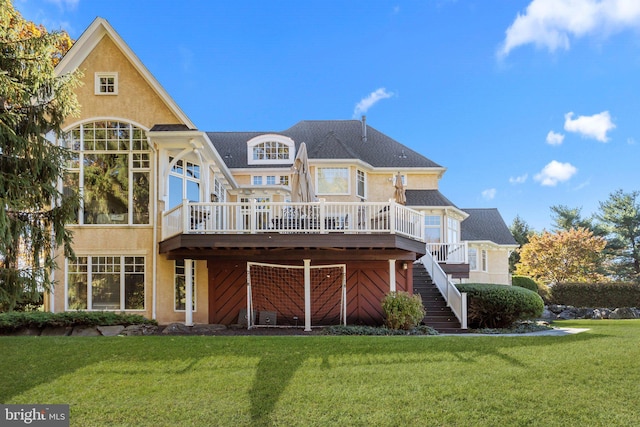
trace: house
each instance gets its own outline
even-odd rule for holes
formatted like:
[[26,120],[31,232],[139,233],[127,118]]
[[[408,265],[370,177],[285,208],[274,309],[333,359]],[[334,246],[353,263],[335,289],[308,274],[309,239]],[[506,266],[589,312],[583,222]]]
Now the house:
[[[443,275],[443,287],[451,286],[451,279],[509,284],[507,253],[516,246],[497,210],[460,209],[439,192],[438,184],[446,169],[368,125],[366,119],[301,121],[284,130],[257,132],[204,132],[195,126],[105,19],[96,18],[55,69],[60,75],[80,68],[83,84],[76,90],[82,113],[65,122],[65,136],[57,142],[73,151],[61,186],[64,192],[78,192],[83,200],[72,228],[77,260],[64,259],[61,253],[55,277],[58,283],[47,299],[47,309],[57,312],[69,310],[108,310],[141,314],[164,323],[280,324],[312,326],[331,322],[378,323],[382,318],[380,299],[391,290],[412,291],[414,266],[433,259],[431,276]],[[303,146],[307,151],[308,172],[315,192],[313,201],[292,200],[292,167]],[[404,192],[406,201],[396,201],[396,191]]]

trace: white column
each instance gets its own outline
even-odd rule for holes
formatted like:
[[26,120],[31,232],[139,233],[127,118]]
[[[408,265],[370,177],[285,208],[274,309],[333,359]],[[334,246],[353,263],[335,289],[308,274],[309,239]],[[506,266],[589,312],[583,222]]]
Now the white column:
[[190,259],[184,259],[185,279],[185,294],[186,298],[185,307],[185,326],[193,326],[193,297],[192,293],[193,285],[193,261]]
[[305,331],[311,331],[311,283],[310,285],[311,278],[310,271],[310,267],[311,259],[304,259],[304,284],[305,306]]
[[390,292],[395,292],[396,290],[396,271],[395,266],[396,260],[394,259],[390,259],[389,262],[389,276],[390,288]]

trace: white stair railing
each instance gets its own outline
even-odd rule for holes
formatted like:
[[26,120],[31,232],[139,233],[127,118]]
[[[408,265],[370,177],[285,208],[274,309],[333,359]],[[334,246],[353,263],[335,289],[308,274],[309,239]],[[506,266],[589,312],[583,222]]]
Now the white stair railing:
[[440,266],[436,259],[431,254],[429,250],[428,253],[419,260],[425,267],[433,282],[437,287],[444,298],[447,304],[460,322],[462,329],[467,329],[467,293],[461,293],[449,279],[447,275]]

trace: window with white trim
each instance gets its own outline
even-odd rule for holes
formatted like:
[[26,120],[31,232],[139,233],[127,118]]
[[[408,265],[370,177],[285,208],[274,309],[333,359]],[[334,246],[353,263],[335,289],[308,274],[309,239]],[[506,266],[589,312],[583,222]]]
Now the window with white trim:
[[459,243],[459,238],[460,222],[459,220],[449,217],[447,219],[447,243]]
[[[174,279],[174,311],[185,311],[186,307],[186,272],[184,260],[175,260]],[[192,289],[192,310],[196,311],[197,306],[196,302],[197,298],[196,299],[195,262],[192,261],[191,277]]]
[[262,164],[289,164],[293,163],[295,152],[295,145],[292,139],[282,135],[270,134],[272,135],[261,135],[252,139],[247,142],[247,161],[249,165]]
[[285,185],[283,186],[289,185],[289,175],[252,175],[252,185]]
[[75,261],[67,260],[66,296],[67,296],[67,310],[144,310],[145,302],[145,256],[77,256]]
[[61,144],[71,150],[72,157],[66,162],[63,183],[64,194],[81,194],[82,202],[76,216],[76,224],[150,224],[150,185],[151,151],[148,145],[145,131],[131,124],[117,121],[97,121],[82,124],[67,132],[62,138]]
[[424,215],[425,233],[425,239],[427,243],[441,243],[441,215]]
[[118,73],[114,72],[101,72],[99,73],[95,73],[95,95],[118,95]]
[[326,167],[324,168],[317,168],[316,182],[317,194],[342,194],[349,195],[349,168],[344,168]]
[[[484,249],[480,250],[480,254],[478,254],[478,248],[469,248],[468,253],[469,267],[471,271],[479,271],[488,272],[488,263],[487,256],[488,258],[487,250]],[[480,256],[480,259],[477,258]]]
[[[200,165],[182,159],[175,162],[169,173],[169,203],[168,210],[181,204],[185,198],[192,202],[200,202],[200,188],[201,170]],[[173,158],[170,158],[170,163],[173,162]]]
[[360,170],[356,170],[356,196],[361,197],[359,198],[365,199],[366,197],[366,175],[364,171]]

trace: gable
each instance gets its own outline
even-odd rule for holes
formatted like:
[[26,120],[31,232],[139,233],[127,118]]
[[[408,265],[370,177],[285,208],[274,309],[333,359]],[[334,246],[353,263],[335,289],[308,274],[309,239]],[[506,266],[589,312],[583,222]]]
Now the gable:
[[[78,69],[83,73],[82,84],[76,91],[80,105],[80,118],[73,118],[73,123],[81,122],[93,118],[123,118],[138,123],[147,129],[158,123],[181,124],[193,129],[194,125],[149,72],[126,44],[104,19],[97,18],[78,40],[56,68],[57,74],[63,74]],[[95,83],[96,73],[109,73],[117,76],[117,94],[96,95]]]

